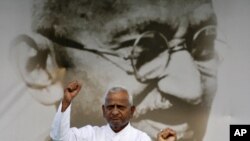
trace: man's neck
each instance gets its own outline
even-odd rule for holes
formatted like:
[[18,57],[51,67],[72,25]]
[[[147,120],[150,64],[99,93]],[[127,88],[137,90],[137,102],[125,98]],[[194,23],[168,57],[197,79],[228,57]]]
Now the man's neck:
[[120,132],[121,131],[125,128],[126,128],[129,123],[125,124],[124,126],[118,127],[112,127],[110,124],[111,129],[116,133]]

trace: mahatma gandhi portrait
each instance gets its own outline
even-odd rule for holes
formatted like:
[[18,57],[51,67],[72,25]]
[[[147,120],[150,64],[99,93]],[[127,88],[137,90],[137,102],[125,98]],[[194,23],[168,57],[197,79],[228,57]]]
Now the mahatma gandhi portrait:
[[81,80],[84,88],[72,104],[72,112],[71,125],[78,127],[88,124],[100,125],[104,123],[101,112],[102,95],[109,86],[116,85],[121,85],[129,89],[134,98],[134,102],[137,107],[132,123],[137,128],[146,132],[153,138],[163,128],[170,127],[176,130],[179,141],[201,141],[205,134],[210,110],[217,87],[217,72],[219,60],[215,44],[217,29],[217,21],[211,0],[69,0],[34,0],[31,28],[34,33],[18,35],[13,41],[12,46],[13,57],[23,80],[32,92],[33,98],[44,104],[58,106],[62,93],[63,86],[71,80]]

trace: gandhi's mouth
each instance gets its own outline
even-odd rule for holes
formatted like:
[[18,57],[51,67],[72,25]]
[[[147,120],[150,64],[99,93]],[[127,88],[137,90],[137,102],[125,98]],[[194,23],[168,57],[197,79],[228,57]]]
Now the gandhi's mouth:
[[209,114],[209,109],[201,104],[197,105],[193,105],[185,102],[175,97],[168,95],[168,97],[163,97],[158,93],[149,93],[142,103],[137,106],[137,111],[135,116],[137,116],[133,123],[136,127],[148,133],[153,137],[162,129],[169,127],[174,129],[177,133],[178,139],[188,139],[186,140],[195,139],[200,140],[202,136],[206,131],[207,117],[208,112]]
[[149,119],[145,119],[138,122],[133,122],[132,124],[136,127],[148,133],[150,136],[155,137],[156,134],[161,130],[166,128],[167,127],[174,129],[177,133],[177,139],[190,139],[194,137],[194,131],[191,129],[190,128],[188,124],[184,122],[184,123],[176,125],[170,125],[163,123],[155,121]]

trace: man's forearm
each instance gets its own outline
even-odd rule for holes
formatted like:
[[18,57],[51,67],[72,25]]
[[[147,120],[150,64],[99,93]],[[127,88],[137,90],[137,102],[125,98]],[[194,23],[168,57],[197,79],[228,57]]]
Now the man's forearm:
[[67,102],[64,98],[62,101],[62,105],[61,112],[63,112],[68,108],[71,103],[72,102]]

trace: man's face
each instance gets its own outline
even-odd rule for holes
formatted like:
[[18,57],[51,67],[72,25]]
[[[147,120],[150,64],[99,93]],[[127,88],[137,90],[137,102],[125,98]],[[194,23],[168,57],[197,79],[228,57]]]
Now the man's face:
[[[154,138],[158,131],[166,127],[170,127],[177,130],[178,138],[187,139],[201,140],[204,135],[211,105],[216,89],[216,76],[218,59],[216,55],[214,45],[216,20],[210,3],[206,3],[195,0],[191,2],[184,1],[154,1],[148,0],[136,1],[132,0],[122,1],[117,1],[112,5],[98,1],[86,3],[72,0],[64,6],[65,3],[58,1],[59,4],[48,3],[43,7],[36,9],[34,20],[35,31],[50,41],[50,51],[52,57],[42,61],[41,58],[36,63],[42,62],[39,66],[43,66],[39,72],[44,68],[49,59],[54,60],[59,68],[66,68],[66,72],[63,80],[59,79],[54,79],[64,83],[75,79],[83,81],[84,86],[81,92],[75,100],[72,106],[72,124],[79,127],[85,124],[99,124],[103,123],[98,106],[102,104],[101,99],[103,93],[108,86],[113,84],[123,85],[129,88],[137,106],[133,123],[138,128],[146,132]],[[112,121],[107,111],[108,107],[104,106],[104,112],[108,121]],[[119,105],[119,100],[116,100],[112,107],[117,109]],[[44,48],[36,51],[45,53]],[[126,120],[131,115],[131,110],[127,116]],[[61,12],[59,8],[65,8]],[[47,5],[48,11],[44,10]],[[48,70],[44,74],[48,74]],[[54,77],[52,75],[47,78]],[[83,121],[82,117],[86,117]]]
[[105,100],[105,104],[102,106],[103,114],[104,117],[107,121],[111,127],[115,132],[118,132],[124,128],[129,122],[133,115],[135,108],[134,106],[130,105],[128,96],[127,92],[123,91],[118,91],[120,92],[116,92],[110,93],[108,94]]

